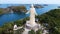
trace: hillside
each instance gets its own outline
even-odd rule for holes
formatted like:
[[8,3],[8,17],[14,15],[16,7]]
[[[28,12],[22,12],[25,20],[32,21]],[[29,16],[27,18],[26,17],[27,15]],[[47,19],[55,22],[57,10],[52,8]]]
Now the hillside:
[[[47,27],[49,30],[50,34],[60,34],[60,9],[53,9],[55,10],[50,10],[50,11],[44,14],[37,16],[37,18],[38,18],[40,23]],[[47,22],[48,25],[47,26],[45,25]]]

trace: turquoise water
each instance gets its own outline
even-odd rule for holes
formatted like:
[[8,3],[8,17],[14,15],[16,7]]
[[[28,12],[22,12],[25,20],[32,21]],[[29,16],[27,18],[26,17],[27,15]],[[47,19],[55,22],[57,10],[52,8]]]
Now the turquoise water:
[[[7,22],[14,21],[24,18],[30,15],[28,14],[21,14],[13,13],[10,13],[2,15],[0,17],[0,26]],[[45,4],[40,4],[45,8],[38,8],[40,9],[35,8],[38,15],[39,14],[40,15],[47,12],[52,9],[58,8],[59,5],[60,7],[60,5],[56,4],[49,4],[46,6],[43,5]],[[18,6],[23,5],[21,4],[0,4],[0,8],[6,8],[10,6]],[[25,6],[28,11],[30,8],[30,4],[23,4]]]

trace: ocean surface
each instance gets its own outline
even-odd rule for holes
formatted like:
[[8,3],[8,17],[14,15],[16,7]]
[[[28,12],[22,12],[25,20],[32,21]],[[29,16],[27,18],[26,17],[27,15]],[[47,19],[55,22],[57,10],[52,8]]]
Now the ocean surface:
[[[11,13],[6,13],[8,14],[1,15],[0,18],[0,26],[7,22],[15,21],[29,16],[29,14],[25,14],[21,13],[23,14]],[[50,10],[58,8],[58,6],[60,6],[59,4],[49,4],[45,5],[43,4],[39,4],[43,6],[43,8],[37,8],[39,9],[35,8],[35,9],[38,15],[39,14],[40,15],[49,11]],[[24,5],[28,11],[30,8],[30,4],[0,4],[0,8],[6,8],[10,6],[19,6]]]

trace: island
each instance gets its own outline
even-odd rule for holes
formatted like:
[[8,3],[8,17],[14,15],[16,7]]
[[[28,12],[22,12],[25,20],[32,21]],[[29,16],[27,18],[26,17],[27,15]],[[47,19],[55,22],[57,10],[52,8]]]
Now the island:
[[0,8],[0,15],[8,13],[11,13],[11,11],[15,12],[18,13],[16,12],[21,13],[26,13],[27,11],[25,6],[10,6],[6,8]]

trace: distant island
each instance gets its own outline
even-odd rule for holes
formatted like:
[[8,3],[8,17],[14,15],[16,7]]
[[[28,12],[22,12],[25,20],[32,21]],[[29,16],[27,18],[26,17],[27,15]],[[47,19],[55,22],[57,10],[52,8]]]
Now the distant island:
[[48,6],[48,4],[40,5],[37,4],[33,6],[36,8],[44,8],[44,6]]
[[44,4],[44,6],[48,6],[48,4]]
[[36,5],[33,7],[38,8],[44,8],[44,6],[40,5]]
[[23,12],[26,13],[27,11],[25,6],[9,6],[11,7],[4,8],[0,8],[0,16],[1,14],[10,13],[11,11],[16,12],[21,12],[19,13]]

